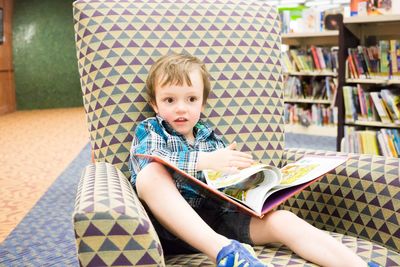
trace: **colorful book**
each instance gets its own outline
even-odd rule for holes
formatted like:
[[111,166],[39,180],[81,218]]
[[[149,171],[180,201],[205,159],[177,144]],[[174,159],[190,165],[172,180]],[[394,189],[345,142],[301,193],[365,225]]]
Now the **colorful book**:
[[390,71],[389,68],[389,41],[385,40],[380,40],[379,43],[379,47],[380,63],[379,68],[380,66],[380,77],[382,78],[386,78],[386,80],[389,76]]
[[385,104],[394,123],[399,124],[400,124],[400,94],[397,90],[382,89],[380,94],[385,103]]
[[242,211],[261,218],[267,213],[292,196],[319,180],[323,175],[342,164],[348,159],[344,156],[316,156],[308,155],[293,163],[290,163],[280,169],[276,167],[259,163],[247,168],[241,170],[237,173],[229,174],[216,171],[208,170],[203,171],[206,178],[207,184],[181,170],[172,163],[158,156],[150,155],[137,154],[134,156],[145,157],[160,163],[180,174],[182,178],[182,182],[187,182],[199,189],[202,193],[217,197],[233,205]]
[[372,99],[377,112],[379,116],[381,121],[384,123],[392,123],[388,113],[384,104],[379,93],[380,92],[371,92],[370,95]]
[[400,78],[400,65],[399,67],[400,61],[400,40],[390,40],[390,70],[391,78],[397,80],[399,80]]

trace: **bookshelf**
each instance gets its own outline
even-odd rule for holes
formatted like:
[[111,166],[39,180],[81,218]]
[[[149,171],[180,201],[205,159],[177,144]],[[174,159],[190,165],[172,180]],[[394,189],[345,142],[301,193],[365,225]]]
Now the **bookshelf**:
[[[339,30],[339,63],[338,120],[337,151],[341,150],[360,149],[357,153],[375,153],[387,156],[400,156],[400,151],[392,151],[400,149],[399,137],[400,123],[393,109],[399,109],[386,97],[388,91],[393,93],[392,101],[400,92],[400,66],[396,67],[396,63],[391,63],[400,53],[398,50],[400,46],[400,15],[382,15],[380,16],[359,16],[344,18]],[[377,104],[372,95],[379,95]],[[374,143],[374,148],[369,147],[369,143]],[[397,49],[392,46],[392,40],[397,40],[393,44]]]
[[331,31],[312,32],[298,33],[292,33],[282,34],[282,43],[288,45],[292,46],[307,45],[311,45],[315,44],[322,45],[328,45],[337,44],[338,42],[339,31],[337,30],[333,30]]
[[[338,77],[337,66],[334,70],[331,68],[318,68],[313,54],[310,47],[314,46],[317,49],[323,49],[324,60],[328,60],[325,56],[327,48],[329,54],[332,47],[337,47],[339,42],[339,31],[334,30],[330,31],[282,34],[282,41],[284,45],[287,45],[288,49],[287,53],[289,58],[284,64],[289,64],[294,68],[285,70],[285,116],[286,122],[285,127],[285,131],[289,133],[298,133],[312,135],[317,135],[336,137],[337,133],[337,125],[332,121],[337,120],[335,106],[335,98],[333,94],[337,92],[337,81]],[[301,87],[316,86],[324,86],[331,92],[325,93],[321,96],[316,96],[313,88],[311,93],[301,95],[297,94],[288,93],[287,87],[292,81],[289,79],[297,79],[294,83],[301,83]],[[303,70],[294,61],[294,55],[292,55],[290,50],[298,50],[306,53],[306,56],[311,58],[307,64],[311,67]],[[306,123],[301,123],[301,117],[309,119]],[[319,58],[320,63],[322,58]]]

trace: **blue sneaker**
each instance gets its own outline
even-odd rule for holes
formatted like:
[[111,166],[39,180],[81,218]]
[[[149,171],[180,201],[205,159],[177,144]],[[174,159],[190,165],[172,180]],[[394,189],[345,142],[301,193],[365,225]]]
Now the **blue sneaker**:
[[372,261],[371,261],[369,262],[368,263],[368,267],[380,267],[382,266]]
[[222,248],[220,252],[218,253],[216,261],[217,261],[217,267],[266,267],[267,265],[258,260],[252,247],[246,244],[242,244],[237,241],[232,240],[230,244]]

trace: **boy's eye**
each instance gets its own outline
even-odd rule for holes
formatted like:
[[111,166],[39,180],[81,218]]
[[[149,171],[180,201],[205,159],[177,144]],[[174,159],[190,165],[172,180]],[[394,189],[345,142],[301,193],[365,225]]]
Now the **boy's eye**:
[[189,98],[190,103],[191,102],[195,102],[197,99],[197,97],[192,97],[194,96],[190,97]]
[[164,101],[168,103],[172,103],[173,101],[173,99],[169,97],[167,98],[165,98]]

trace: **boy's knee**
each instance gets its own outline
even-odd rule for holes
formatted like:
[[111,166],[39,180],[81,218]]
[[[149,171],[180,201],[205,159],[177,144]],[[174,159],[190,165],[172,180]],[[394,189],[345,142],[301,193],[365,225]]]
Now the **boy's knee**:
[[161,164],[157,162],[151,162],[142,169],[138,174],[136,178],[136,188],[139,198],[143,198],[147,192],[153,193],[159,183],[160,179],[168,179],[172,180],[171,176],[165,167]]
[[271,216],[267,216],[268,224],[279,228],[289,223],[293,222],[293,220],[297,220],[298,218],[295,214],[289,211],[285,210],[276,210],[269,215]]

